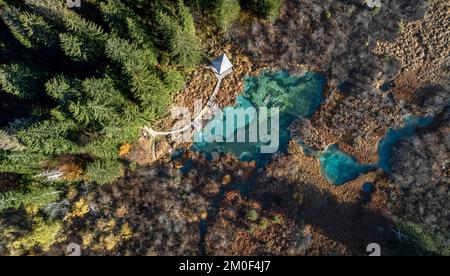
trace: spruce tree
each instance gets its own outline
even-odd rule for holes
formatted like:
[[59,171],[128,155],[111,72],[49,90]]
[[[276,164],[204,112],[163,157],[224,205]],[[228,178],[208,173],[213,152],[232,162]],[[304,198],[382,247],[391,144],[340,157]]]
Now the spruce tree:
[[103,161],[105,160],[98,160],[89,164],[87,168],[87,176],[89,181],[94,182],[101,185],[107,184],[112,182],[123,175],[123,167],[120,162],[116,161],[109,160]]
[[40,187],[39,189],[35,188],[28,190],[15,191],[11,191],[0,194],[0,212],[5,210],[11,208],[17,209],[23,206],[29,205],[33,205],[39,208],[58,200],[61,193],[52,187]]
[[90,126],[99,129],[109,125],[115,124],[120,116],[125,100],[122,96],[119,91],[117,91],[111,79],[107,78],[99,79],[91,79],[87,79],[82,82],[82,96],[75,101],[69,103],[68,108],[74,119],[80,124],[84,126]]
[[[106,50],[108,57],[120,64],[124,72],[130,80],[131,91],[143,108],[151,109],[155,116],[163,114],[169,102],[171,94],[176,91],[170,89],[178,88],[181,85],[171,82],[167,87],[159,75],[159,73],[155,66],[157,62],[156,58],[151,49],[143,49],[122,39],[116,38],[110,38],[107,43]],[[180,81],[179,76],[177,81]]]
[[239,19],[240,12],[241,8],[239,1],[240,0],[219,0],[217,4],[216,5],[216,14],[218,22],[219,27],[225,32],[231,27],[233,23]]
[[250,0],[249,4],[251,8],[255,13],[260,15],[272,22],[276,20],[279,14],[282,0]]
[[113,33],[118,36],[125,39],[131,39],[135,43],[146,48],[153,48],[153,38],[148,29],[145,22],[140,17],[136,15],[132,9],[123,3],[119,0],[108,0],[105,2],[100,4],[100,7],[106,21],[110,26]]
[[60,29],[64,24],[64,18],[72,16],[74,12],[67,7],[67,2],[63,0],[24,0],[26,6],[34,12],[45,18],[50,21],[54,24]]
[[23,12],[19,18],[22,24],[28,38],[35,47],[41,46],[50,47],[55,47],[57,44],[57,36],[55,32],[51,27],[45,20],[44,18],[33,13]]
[[26,151],[20,152],[4,152],[0,151],[0,172],[6,173],[10,173],[28,175],[34,175],[40,171],[41,163],[43,161],[47,158],[44,154],[38,153],[34,153]]
[[42,80],[45,76],[42,72],[37,69],[30,67],[20,63],[15,63],[7,65],[6,64],[0,65],[0,88],[5,92],[16,96],[23,99],[30,98],[34,97],[40,93],[40,89],[43,87]]
[[110,26],[114,34],[123,38],[127,38],[128,30],[126,20],[127,22],[127,18],[130,18],[134,16],[133,11],[123,3],[119,0],[108,0],[105,2],[100,3],[100,8],[102,12],[103,16],[105,20]]
[[149,48],[144,48],[140,47],[134,43],[130,43],[128,40],[122,39],[111,35],[106,44],[106,52],[109,58],[117,63],[122,66],[128,61],[140,62],[142,66],[150,67],[154,66],[158,63],[156,54],[154,53],[153,49]]
[[51,97],[57,101],[64,106],[71,100],[74,101],[82,96],[79,88],[81,84],[79,80],[71,80],[61,75],[53,78],[49,80],[46,84],[46,93]]
[[179,65],[188,68],[198,65],[202,57],[201,49],[198,38],[196,36],[195,24],[193,18],[188,9],[184,4],[182,0],[179,0],[176,11],[171,13],[162,11],[158,12],[158,22],[161,30],[165,36],[167,45],[169,46],[171,55]]
[[53,155],[64,154],[76,154],[80,151],[78,145],[70,139],[70,134],[76,130],[78,126],[75,122],[68,120],[64,121],[47,120],[33,124],[32,127],[19,131],[17,135],[20,140],[27,146],[27,152],[44,154],[49,157]]
[[177,91],[181,90],[184,86],[185,84],[185,80],[182,74],[177,70],[173,68],[164,68],[163,71],[164,77],[164,81],[165,85],[169,91]]
[[0,17],[8,27],[15,38],[24,46],[28,48],[36,48],[41,46],[54,47],[57,42],[57,38],[56,34],[49,24],[45,20],[44,18],[36,14],[29,12],[21,12],[18,8],[12,7],[0,2]]
[[90,21],[86,20],[75,14],[70,14],[70,16],[64,18],[64,23],[68,32],[60,34],[61,45],[66,55],[72,58],[76,61],[87,62],[92,62],[103,55],[104,43],[107,37],[104,33],[101,27]]
[[2,1],[0,1],[0,17],[10,30],[12,35],[23,45],[28,48],[32,48],[32,43],[27,35],[26,31],[20,21],[20,11],[18,8],[12,7],[8,5]]
[[60,44],[66,55],[76,61],[83,62],[93,62],[102,56],[106,35],[101,27],[95,23],[82,17],[72,10],[67,7],[66,1],[54,0],[25,0],[28,6],[36,13],[49,21],[59,29],[63,31],[59,35]]

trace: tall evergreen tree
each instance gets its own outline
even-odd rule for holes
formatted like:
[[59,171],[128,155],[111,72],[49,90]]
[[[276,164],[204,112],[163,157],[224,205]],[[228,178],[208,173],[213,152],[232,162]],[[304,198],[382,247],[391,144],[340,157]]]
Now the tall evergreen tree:
[[10,173],[28,175],[33,175],[39,172],[41,166],[41,162],[48,158],[44,155],[40,153],[32,153],[28,151],[16,152],[11,153],[9,152],[4,152],[0,151],[0,172],[6,173]]
[[184,4],[182,0],[179,1],[175,12],[170,13],[162,11],[158,12],[158,23],[166,38],[166,42],[170,49],[170,54],[176,61],[180,65],[187,68],[198,65],[202,57],[201,49],[198,38],[196,36],[196,30],[193,18],[188,8]]
[[9,6],[1,0],[0,3],[0,17],[10,30],[13,36],[23,45],[28,48],[32,48],[32,44],[27,35],[26,31],[20,21],[20,10],[15,7]]
[[146,23],[138,16],[135,13],[132,9],[119,0],[108,0],[100,4],[101,9],[105,19],[109,24],[113,33],[121,38],[130,39],[135,43],[141,46],[145,46],[147,48],[153,48],[153,38],[149,31]]
[[23,99],[28,98],[32,98],[40,93],[40,89],[43,85],[42,82],[42,78],[46,76],[38,70],[20,63],[15,63],[7,65],[6,64],[0,65],[0,88],[7,93],[11,94]]
[[225,32],[231,27],[233,23],[239,19],[240,12],[241,8],[239,1],[240,0],[219,0],[216,4],[216,14],[218,22],[219,27]]
[[109,125],[115,124],[120,116],[125,100],[120,93],[115,88],[112,80],[108,78],[102,79],[87,79],[82,82],[83,96],[76,100],[78,102],[71,102],[68,107],[69,110],[76,121],[82,125],[96,127],[100,129]]
[[69,120],[63,121],[47,120],[35,124],[31,127],[27,129],[19,131],[18,138],[27,146],[28,152],[39,153],[45,154],[47,156],[62,154],[75,154],[79,152],[79,148],[76,143],[70,140],[70,134],[78,128],[75,122]]
[[30,9],[54,24],[59,30],[63,31],[59,35],[60,44],[66,55],[76,61],[85,62],[92,62],[102,56],[104,43],[106,35],[101,27],[93,22],[82,17],[72,10],[67,7],[66,1],[54,0],[25,0]]
[[22,12],[18,9],[14,7],[8,6],[4,3],[0,2],[0,17],[8,27],[15,38],[24,46],[28,48],[35,48],[40,46],[53,47],[56,45],[57,41],[56,33],[44,19],[44,18],[36,14],[28,12]]
[[34,188],[29,191],[24,190],[22,191],[11,191],[0,194],[0,212],[10,208],[17,208],[28,205],[34,205],[38,207],[44,206],[55,201],[59,198],[60,192],[52,187],[46,187],[38,189]]
[[127,24],[127,19],[135,16],[132,10],[128,7],[120,0],[108,0],[105,2],[100,3],[100,6],[103,16],[110,26],[114,34],[123,38],[127,38],[128,31]]
[[277,18],[279,14],[282,0],[250,0],[248,4],[250,7],[255,13],[260,15],[266,18],[271,21],[275,21]]
[[82,96],[79,90],[81,84],[79,80],[71,80],[65,77],[60,75],[53,78],[49,80],[46,84],[46,93],[51,97],[56,100],[62,105],[67,104],[70,100],[74,101]]
[[112,38],[108,40],[106,48],[107,56],[119,63],[122,67],[124,72],[130,79],[131,90],[133,94],[140,102],[143,108],[151,110],[156,115],[161,115],[165,110],[169,102],[172,92],[171,88],[176,88],[180,86],[179,84],[175,85],[171,83],[166,87],[165,82],[161,79],[155,66],[157,62],[156,57],[150,49],[143,49],[122,39],[116,38]]
[[98,57],[103,55],[104,43],[107,37],[104,33],[101,27],[91,21],[88,21],[75,14],[71,14],[70,16],[63,19],[68,32],[60,34],[61,45],[67,55],[77,61],[88,62],[95,61]]
[[88,165],[87,172],[87,176],[89,181],[95,182],[101,185],[110,183],[119,177],[123,175],[123,168],[120,162],[108,160],[109,161],[102,161],[98,160]]

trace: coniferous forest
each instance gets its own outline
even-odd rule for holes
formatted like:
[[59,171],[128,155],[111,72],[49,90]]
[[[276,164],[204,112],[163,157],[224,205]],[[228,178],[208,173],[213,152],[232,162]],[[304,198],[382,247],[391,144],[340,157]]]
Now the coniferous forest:
[[[108,183],[120,174],[119,150],[121,145],[134,142],[140,134],[140,128],[164,115],[173,95],[185,85],[185,71],[200,64],[203,58],[202,49],[196,34],[196,28],[191,10],[201,13],[202,8],[211,10],[219,15],[217,25],[226,30],[239,17],[240,5],[238,1],[224,0],[205,4],[195,0],[188,4],[181,1],[122,1],[116,0],[85,2],[80,10],[67,9],[66,1],[48,0],[7,1],[1,0],[0,84],[2,94],[1,127],[1,172],[33,175],[42,171],[43,161],[48,161],[63,155],[78,156],[86,160],[87,179],[102,184]],[[269,7],[267,16],[272,17],[273,9]]]
[[6,1],[1,1],[2,37],[1,77],[2,101],[2,126],[6,126],[6,131],[2,131],[2,152],[1,171],[34,175],[42,171],[42,163],[64,155],[74,155],[86,160],[86,179],[101,184],[107,183],[121,175],[121,165],[118,159],[120,145],[134,142],[140,134],[140,128],[164,114],[173,94],[184,86],[183,70],[199,64],[202,54],[195,32],[195,25],[188,7],[181,2],[176,3],[147,1],[98,1],[94,4],[85,2],[81,11],[69,10],[64,1],[33,1]]
[[76,156],[86,161],[86,180],[102,184],[108,183],[121,175],[122,167],[119,160],[120,146],[135,141],[141,134],[139,129],[164,115],[171,100],[171,96],[185,85],[185,71],[198,65],[203,59],[202,49],[196,34],[196,29],[191,9],[198,11],[205,6],[221,15],[217,24],[226,30],[238,17],[240,9],[239,2],[226,0],[205,4],[194,1],[187,3],[180,1],[122,1],[116,0],[85,2],[80,10],[68,9],[65,1],[51,0],[7,1],[1,0],[1,53],[0,80],[2,96],[1,125],[1,172],[31,175],[40,174],[47,163],[63,155]]

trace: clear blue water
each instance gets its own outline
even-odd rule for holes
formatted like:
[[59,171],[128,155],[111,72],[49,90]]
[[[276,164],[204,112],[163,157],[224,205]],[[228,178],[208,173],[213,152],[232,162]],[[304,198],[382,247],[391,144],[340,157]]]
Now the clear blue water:
[[433,117],[418,117],[410,116],[405,119],[405,124],[403,128],[395,129],[389,129],[386,134],[384,138],[380,142],[378,147],[379,161],[378,166],[382,169],[387,172],[391,172],[391,162],[392,152],[395,145],[400,141],[415,134],[416,129],[426,127],[432,123],[434,119]]
[[[262,142],[235,142],[231,143],[219,142],[207,142],[217,134],[226,140],[227,127],[222,122],[227,120],[227,109],[232,108],[242,108],[253,107],[257,110],[261,107],[280,107],[280,122],[279,139],[280,143],[279,152],[286,152],[288,144],[291,138],[287,127],[295,120],[300,117],[309,118],[319,107],[323,98],[323,93],[327,82],[323,75],[311,71],[302,77],[291,76],[286,72],[264,72],[255,77],[246,77],[243,94],[236,99],[235,107],[225,107],[222,118],[216,118],[208,123],[203,130],[208,129],[213,131],[195,133],[195,142],[192,147],[193,150],[200,152],[210,158],[214,152],[235,154],[241,161],[256,161],[259,167],[264,166],[269,160],[272,154],[265,154],[261,153]],[[341,151],[337,145],[331,145],[323,152],[318,152],[309,148],[301,142],[299,142],[306,154],[317,157],[320,161],[322,174],[331,184],[338,186],[353,180],[364,174],[377,169],[381,169],[387,172],[391,172],[391,159],[393,148],[399,141],[413,135],[417,128],[427,127],[434,119],[428,116],[423,118],[411,116],[406,118],[404,127],[397,129],[389,129],[384,137],[380,142],[378,148],[379,160],[378,164],[361,164],[353,157]],[[238,129],[245,128],[248,135],[248,125],[259,118],[256,113],[252,113],[241,121],[236,121],[231,132],[234,136]],[[185,170],[189,170],[189,164],[187,164]],[[221,131],[216,130],[223,127]]]
[[373,193],[375,190],[375,186],[374,184],[370,182],[365,182],[367,183],[364,183],[362,187],[362,191],[369,194]]
[[[291,76],[286,72],[282,71],[280,72],[264,72],[255,77],[247,77],[245,80],[244,91],[242,95],[237,98],[236,104],[233,108],[241,108],[254,107],[257,111],[259,107],[278,107],[280,111],[279,152],[286,152],[287,146],[291,138],[287,128],[296,118],[303,117],[310,117],[317,110],[321,103],[326,84],[326,80],[324,76],[317,73],[311,72],[302,77]],[[231,153],[238,157],[241,161],[256,161],[259,166],[263,166],[270,158],[272,154],[261,153],[261,145],[268,145],[261,142],[235,142],[231,143],[219,142],[209,142],[212,135],[222,135],[222,138],[227,138],[221,133],[227,133],[226,124],[221,123],[231,118],[227,118],[227,109],[225,107],[222,118],[216,118],[208,123],[204,128],[203,132],[195,133],[195,142],[192,149],[198,151],[211,158],[213,152],[226,153]],[[245,120],[235,123],[231,133],[235,134],[238,129],[245,128],[248,135],[248,124],[254,120],[258,120],[257,114],[250,114]],[[222,131],[216,131],[219,127],[223,127]],[[204,131],[209,128],[211,131]]]
[[319,160],[321,165],[322,171],[322,175],[331,183],[338,186],[346,183],[357,178],[361,175],[369,172],[376,169],[378,167],[375,165],[363,165],[359,163],[356,159],[349,155],[341,151],[337,145],[331,145],[320,155]]
[[430,125],[433,121],[433,117],[418,117],[410,116],[405,119],[404,127],[397,129],[389,129],[384,137],[380,142],[378,147],[379,161],[377,164],[365,165],[361,164],[355,159],[340,150],[337,145],[331,145],[318,157],[321,164],[322,174],[330,183],[337,186],[342,185],[357,178],[361,175],[377,169],[381,169],[388,173],[391,172],[391,163],[392,153],[395,145],[400,141],[415,134],[417,128],[422,128]]

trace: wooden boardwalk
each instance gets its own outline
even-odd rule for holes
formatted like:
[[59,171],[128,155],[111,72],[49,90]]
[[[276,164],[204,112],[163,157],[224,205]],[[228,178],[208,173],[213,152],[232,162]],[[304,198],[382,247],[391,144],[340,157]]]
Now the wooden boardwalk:
[[150,127],[144,127],[142,131],[145,137],[149,137],[166,136],[185,132],[186,131],[197,128],[202,120],[203,116],[212,108],[217,108],[219,104],[215,103],[215,99],[220,89],[222,81],[226,76],[230,75],[234,71],[231,69],[221,75],[215,74],[217,81],[215,88],[208,100],[207,104],[204,106],[199,114],[197,114],[193,121],[181,128],[175,130],[169,131],[156,131]]

